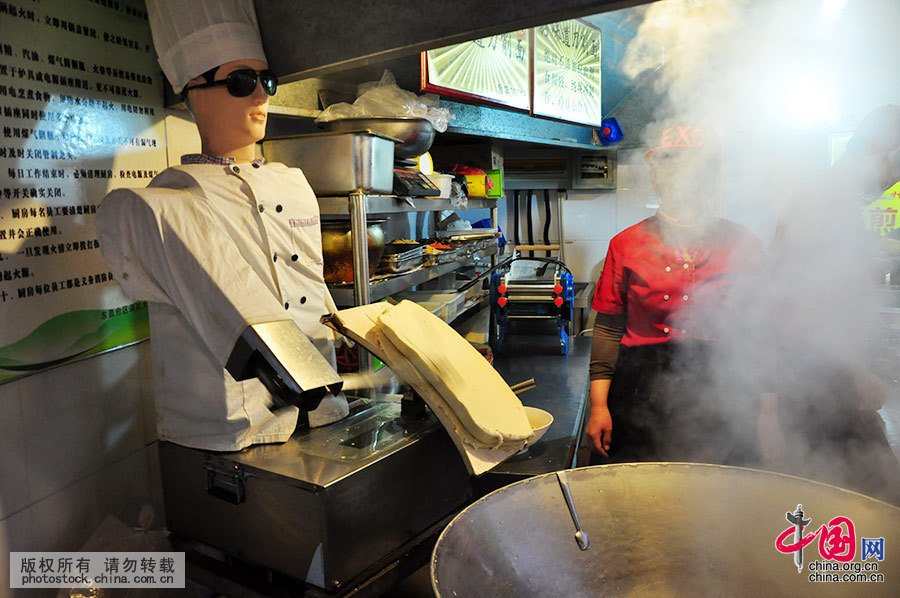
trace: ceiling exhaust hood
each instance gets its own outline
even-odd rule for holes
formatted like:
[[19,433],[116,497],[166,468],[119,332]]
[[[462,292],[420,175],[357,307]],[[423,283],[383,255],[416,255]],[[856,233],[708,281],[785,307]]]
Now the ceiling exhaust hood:
[[648,0],[557,0],[551,3],[540,0],[519,0],[515,2],[500,0],[422,0],[415,2],[400,0],[384,0],[368,11],[357,0],[333,0],[329,2],[286,2],[279,0],[255,0],[259,26],[269,65],[284,82],[288,82],[418,54],[422,51],[502,33],[648,3]]

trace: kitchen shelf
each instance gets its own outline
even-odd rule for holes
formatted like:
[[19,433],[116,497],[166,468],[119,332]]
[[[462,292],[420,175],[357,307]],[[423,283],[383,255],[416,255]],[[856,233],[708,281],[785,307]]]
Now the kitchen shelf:
[[[462,260],[419,269],[412,272],[369,284],[369,301],[374,302],[403,291],[413,286],[421,284],[457,270],[464,266],[469,259],[486,259],[498,254],[498,247],[492,247],[487,249],[476,252]],[[339,306],[352,306],[354,302],[354,290],[352,285],[329,286],[332,297]]]
[[[451,205],[450,199],[408,198],[413,205],[396,196],[388,196],[368,195],[364,197],[366,215],[381,214],[408,213],[432,211],[455,210],[461,208]],[[350,200],[346,195],[336,197],[318,197],[321,216],[327,216],[338,215],[342,216],[350,214]],[[497,204],[497,198],[469,198],[465,209],[495,208]]]

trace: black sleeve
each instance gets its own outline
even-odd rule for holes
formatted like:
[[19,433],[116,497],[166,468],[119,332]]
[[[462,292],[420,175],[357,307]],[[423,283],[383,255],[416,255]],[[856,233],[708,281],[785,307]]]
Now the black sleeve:
[[625,331],[625,314],[613,316],[598,313],[593,330],[593,338],[589,370],[591,380],[611,379],[616,367],[621,339]]

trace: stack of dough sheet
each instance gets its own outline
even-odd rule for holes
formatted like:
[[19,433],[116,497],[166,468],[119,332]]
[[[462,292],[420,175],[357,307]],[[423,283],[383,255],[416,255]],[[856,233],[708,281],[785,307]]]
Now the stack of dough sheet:
[[423,398],[447,430],[471,473],[480,475],[521,450],[533,434],[527,415],[518,398],[502,378],[475,348],[443,321],[413,302],[403,301],[395,306],[380,303],[342,310],[325,318],[336,330],[354,340],[381,359]]

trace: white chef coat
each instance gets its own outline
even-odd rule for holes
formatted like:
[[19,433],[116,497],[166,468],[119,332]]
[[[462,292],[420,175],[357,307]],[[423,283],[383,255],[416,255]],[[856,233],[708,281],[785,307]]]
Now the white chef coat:
[[[299,411],[295,406],[274,407],[272,397],[256,378],[237,382],[223,368],[239,336],[251,324],[292,319],[334,366],[333,334],[318,319],[335,308],[324,282],[318,203],[301,170],[283,165],[254,163],[225,165],[193,164],[169,168],[153,179],[147,189],[119,189],[108,194],[99,208],[96,221],[103,257],[130,298],[149,301],[158,438],[193,447],[219,451],[239,450],[251,444],[287,441],[295,428]],[[309,414],[311,425],[324,425],[348,415],[346,398],[328,396],[317,410]]]

